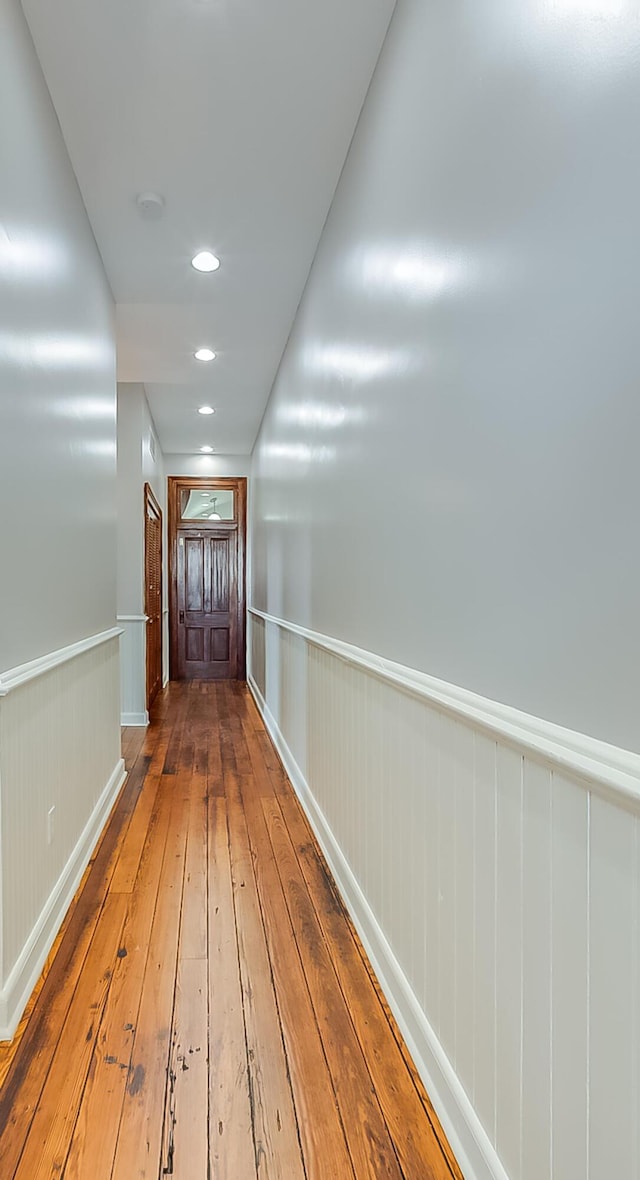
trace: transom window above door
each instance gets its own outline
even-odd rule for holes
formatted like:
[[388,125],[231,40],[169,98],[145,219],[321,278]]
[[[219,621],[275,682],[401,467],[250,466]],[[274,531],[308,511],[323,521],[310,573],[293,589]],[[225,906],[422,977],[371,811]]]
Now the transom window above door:
[[236,519],[235,493],[229,489],[211,489],[187,488],[181,490],[181,520],[217,520],[232,521]]

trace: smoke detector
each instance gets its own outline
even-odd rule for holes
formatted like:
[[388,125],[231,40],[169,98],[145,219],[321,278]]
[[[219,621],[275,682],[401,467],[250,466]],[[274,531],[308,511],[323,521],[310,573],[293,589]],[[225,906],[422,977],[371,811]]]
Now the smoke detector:
[[136,199],[136,203],[141,216],[148,220],[156,220],[162,217],[165,202],[162,196],[156,193],[150,192],[144,192],[137,195]]

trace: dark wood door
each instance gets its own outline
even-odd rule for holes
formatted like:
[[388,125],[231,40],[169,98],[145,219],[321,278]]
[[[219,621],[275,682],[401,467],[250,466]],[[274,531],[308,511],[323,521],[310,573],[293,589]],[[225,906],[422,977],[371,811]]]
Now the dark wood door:
[[245,679],[245,588],[246,478],[187,477],[168,477],[170,626],[170,674],[172,679]]
[[150,487],[147,483],[144,490],[145,530],[144,534],[145,572],[145,612],[147,616],[146,635],[146,669],[147,709],[150,707],[162,685],[162,512]]
[[178,533],[177,588],[177,629],[178,679],[234,679],[238,676],[237,643],[238,594],[237,577],[237,534],[235,530],[199,532],[188,528],[179,528]]

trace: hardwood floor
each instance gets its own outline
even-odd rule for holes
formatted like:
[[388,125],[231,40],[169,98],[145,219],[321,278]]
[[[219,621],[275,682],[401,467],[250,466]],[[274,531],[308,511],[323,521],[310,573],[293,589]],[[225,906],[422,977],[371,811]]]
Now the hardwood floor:
[[173,684],[159,696],[149,730],[124,730],[122,747],[130,774],[15,1043],[0,1048],[0,1170],[1,1180],[155,1180],[168,1175],[180,1180],[461,1180],[461,1175],[381,995],[310,830],[244,684]]

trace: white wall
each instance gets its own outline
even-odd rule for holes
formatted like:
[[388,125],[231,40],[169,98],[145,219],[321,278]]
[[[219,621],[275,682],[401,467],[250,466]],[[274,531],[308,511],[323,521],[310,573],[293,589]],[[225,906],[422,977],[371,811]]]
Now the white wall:
[[549,720],[639,752],[640,748],[640,547],[636,542],[640,493],[637,319],[640,240],[637,230],[640,157],[632,150],[640,102],[638,5],[589,0],[399,1],[254,452],[254,604]]
[[112,626],[116,614],[115,570],[116,523],[115,356],[112,301],[100,259],[20,6],[15,0],[0,0],[0,417],[0,549],[1,557],[0,672]]
[[638,5],[606,0],[447,0],[399,0],[253,454],[252,685],[469,1180],[590,1180],[639,1175],[640,959],[638,937],[640,850],[640,552],[637,536],[640,353],[637,349],[640,157],[633,149],[640,103]]
[[164,461],[143,384],[118,384],[118,560],[117,564],[118,614],[142,614],[144,606],[144,483],[149,482],[164,514],[166,498],[164,474]]
[[112,299],[67,153],[18,0],[0,0],[0,499],[0,959],[0,1038],[13,1032],[123,780],[118,711],[118,638],[116,629],[116,389]]
[[225,478],[239,478],[248,476],[251,468],[251,457],[246,455],[204,455],[166,454],[165,459],[165,468],[167,476],[207,476]]
[[[124,632],[121,642],[121,686],[122,724],[147,724],[146,695],[146,624],[144,616],[144,484],[149,482],[163,512],[164,554],[166,559],[166,482],[164,476],[164,461],[143,384],[118,384],[118,620]],[[165,558],[163,606],[167,607]],[[165,641],[163,647],[164,660],[168,667],[168,649]]]

